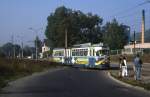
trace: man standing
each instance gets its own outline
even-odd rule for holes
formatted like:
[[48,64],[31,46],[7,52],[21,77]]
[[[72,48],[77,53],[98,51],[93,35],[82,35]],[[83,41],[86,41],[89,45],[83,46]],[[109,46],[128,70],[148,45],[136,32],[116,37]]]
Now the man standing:
[[134,60],[135,72],[135,80],[141,80],[141,71],[142,65],[142,61],[139,56],[139,54],[137,54]]
[[128,74],[127,69],[127,63],[126,58],[127,57],[123,56],[122,63],[122,77],[126,76],[127,78]]

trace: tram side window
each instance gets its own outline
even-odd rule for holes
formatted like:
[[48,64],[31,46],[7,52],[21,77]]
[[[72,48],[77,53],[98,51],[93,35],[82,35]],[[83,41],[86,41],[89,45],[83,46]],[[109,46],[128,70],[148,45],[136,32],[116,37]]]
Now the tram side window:
[[72,52],[72,56],[75,56],[75,52]]
[[86,49],[81,49],[79,53],[81,57],[82,56],[87,56],[87,52],[88,53]]
[[78,50],[73,50],[72,52],[72,56],[87,56],[88,52],[86,49],[76,49]]
[[64,55],[63,51],[56,51],[54,54],[54,56],[63,56]]
[[87,56],[87,51],[84,51],[84,56]]
[[76,50],[72,50],[72,56],[78,56],[78,51]]
[[84,52],[84,56],[87,56],[88,52],[86,49]]
[[80,56],[84,56],[84,51],[82,49],[80,52]]
[[76,51],[74,50],[72,50],[72,56],[76,56]]

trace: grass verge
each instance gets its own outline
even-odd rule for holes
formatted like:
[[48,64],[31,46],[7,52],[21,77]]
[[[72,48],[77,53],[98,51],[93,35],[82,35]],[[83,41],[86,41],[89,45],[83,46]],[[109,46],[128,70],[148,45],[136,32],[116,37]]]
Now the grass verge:
[[47,70],[51,68],[56,68],[58,66],[62,66],[62,64],[50,62],[48,61],[43,61],[31,60],[23,59],[25,60],[17,59],[10,59],[0,58],[0,90],[8,84],[8,82],[10,82],[11,81],[19,78],[22,77],[29,75],[33,74],[31,73],[39,72]]
[[115,78],[121,81],[134,86],[138,86],[143,88],[147,90],[150,90],[150,83],[146,83],[142,81],[137,81],[133,79],[135,78],[131,77],[123,77],[125,78],[119,77],[119,76],[117,72],[115,71],[110,71],[110,75]]

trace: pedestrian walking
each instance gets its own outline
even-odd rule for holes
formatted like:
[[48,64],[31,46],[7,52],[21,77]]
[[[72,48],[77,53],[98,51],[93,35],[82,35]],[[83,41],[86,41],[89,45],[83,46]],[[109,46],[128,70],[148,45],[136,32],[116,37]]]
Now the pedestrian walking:
[[135,73],[135,80],[141,80],[141,70],[143,62],[142,61],[138,53],[134,59],[134,63]]
[[126,77],[125,76],[127,77],[128,75],[127,68],[127,63],[126,58],[127,57],[123,56],[122,62],[121,66],[122,64],[122,77]]

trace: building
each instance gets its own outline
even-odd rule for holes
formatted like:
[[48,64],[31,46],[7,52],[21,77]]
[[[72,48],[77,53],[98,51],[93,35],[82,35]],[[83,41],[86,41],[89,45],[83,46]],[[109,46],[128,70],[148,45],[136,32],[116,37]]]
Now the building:
[[46,46],[45,42],[44,45],[42,47],[42,53],[43,53],[50,50],[51,49],[47,46]]
[[[144,39],[145,29],[145,12],[146,11],[142,10],[142,17],[141,30],[141,43],[135,43],[135,38],[134,39],[134,44],[132,44],[124,46],[124,51],[122,53],[130,54],[143,53],[146,51],[146,53],[149,52],[150,54],[150,43],[145,43],[145,39],[144,41],[145,37]],[[135,33],[134,32],[134,37],[135,37]]]
[[40,54],[40,58],[43,58],[44,52],[46,52],[50,50],[50,47],[48,45],[48,40],[46,39],[44,39],[42,46],[42,52]]
[[123,49],[122,53],[129,54],[139,53],[143,53],[144,50],[149,50],[150,52],[150,43],[138,43],[134,45],[134,44],[125,45],[124,47],[124,51]]

